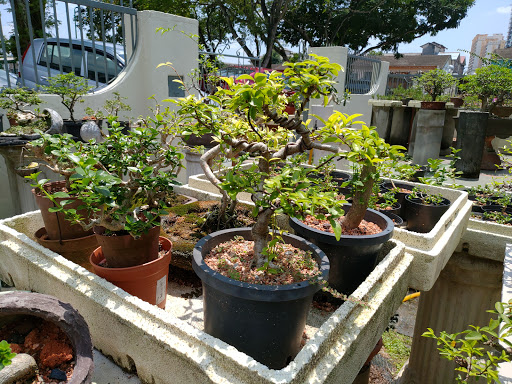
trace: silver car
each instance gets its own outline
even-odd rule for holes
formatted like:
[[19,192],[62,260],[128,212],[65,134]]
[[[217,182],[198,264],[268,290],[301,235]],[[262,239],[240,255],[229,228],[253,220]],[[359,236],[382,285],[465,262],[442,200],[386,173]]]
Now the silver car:
[[[83,40],[77,39],[60,39],[58,44],[56,38],[47,38],[45,43],[44,38],[33,39],[33,48],[29,45],[23,56],[17,84],[31,88],[35,88],[39,85],[48,85],[48,78],[60,74],[62,66],[62,73],[74,72],[78,76],[87,78],[89,84],[97,89],[102,88],[116,78],[125,66],[124,52],[122,45],[116,45],[114,51],[114,45],[106,42],[104,51],[102,41]],[[34,62],[37,69],[36,73]]]

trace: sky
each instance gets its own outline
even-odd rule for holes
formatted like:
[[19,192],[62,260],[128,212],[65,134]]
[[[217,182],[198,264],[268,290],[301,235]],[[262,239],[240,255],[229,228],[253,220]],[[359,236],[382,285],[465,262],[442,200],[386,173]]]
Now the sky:
[[420,46],[428,42],[434,41],[447,47],[447,52],[453,52],[461,50],[465,50],[470,51],[472,40],[477,34],[486,34],[490,35],[498,33],[503,34],[506,40],[511,14],[511,8],[512,0],[476,0],[475,5],[469,9],[467,16],[461,21],[459,26],[455,29],[450,29],[440,32],[434,36],[427,35],[423,37],[419,38],[408,44],[401,44],[398,50],[402,53],[422,52]]

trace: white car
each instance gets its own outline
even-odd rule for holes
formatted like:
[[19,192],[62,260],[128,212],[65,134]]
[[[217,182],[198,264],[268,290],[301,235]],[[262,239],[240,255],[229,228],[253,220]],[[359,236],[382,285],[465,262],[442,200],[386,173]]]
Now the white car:
[[[25,86],[29,88],[35,88],[39,85],[48,85],[48,78],[60,74],[60,65],[63,73],[73,72],[78,76],[87,78],[89,84],[97,89],[101,88],[112,81],[125,67],[124,51],[122,45],[116,45],[114,51],[114,45],[106,42],[104,51],[102,41],[83,40],[83,48],[81,39],[60,39],[58,44],[56,38],[47,38],[45,43],[44,38],[33,39],[34,49],[29,45],[22,58],[22,62],[17,82],[18,86]],[[34,57],[33,52],[35,52],[35,62],[37,70],[37,80],[34,65]]]

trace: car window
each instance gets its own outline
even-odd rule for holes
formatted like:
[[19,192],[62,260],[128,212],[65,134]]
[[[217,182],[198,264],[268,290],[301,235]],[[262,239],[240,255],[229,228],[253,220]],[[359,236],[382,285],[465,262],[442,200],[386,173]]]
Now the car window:
[[80,75],[81,73],[82,51],[74,46],[71,50],[68,44],[62,43],[60,45],[60,50],[56,43],[48,43],[47,47],[42,53],[39,60],[38,65],[47,66],[47,60],[50,64],[50,68],[57,70],[60,70],[59,63],[61,63],[63,72],[68,73],[73,71],[73,67],[76,75]]
[[[123,69],[120,63],[116,63],[110,55],[105,56],[103,52],[99,51],[95,53],[89,51],[87,55],[87,65],[88,79],[94,81],[96,80],[95,72],[97,72],[98,77],[98,81],[102,83],[107,83],[114,78]],[[116,71],[116,64],[117,66],[117,74]],[[105,70],[105,64],[106,66],[106,73]]]

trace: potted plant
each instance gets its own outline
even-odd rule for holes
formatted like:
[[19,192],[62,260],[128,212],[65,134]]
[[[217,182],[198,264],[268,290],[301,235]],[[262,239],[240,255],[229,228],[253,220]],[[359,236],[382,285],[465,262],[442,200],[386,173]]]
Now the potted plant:
[[422,101],[421,106],[422,109],[430,109],[441,110],[445,108],[446,102],[437,102],[438,98],[444,93],[447,88],[451,88],[457,84],[457,80],[449,73],[441,69],[436,69],[423,73],[418,80],[418,85],[429,95],[430,101]]
[[49,85],[42,88],[49,93],[58,95],[60,97],[62,105],[69,111],[69,120],[64,119],[64,127],[65,133],[71,134],[75,139],[80,139],[80,130],[82,123],[79,121],[75,120],[74,111],[77,103],[83,103],[83,98],[94,86],[89,86],[86,78],[77,75],[73,72],[70,73],[53,76],[48,78]]
[[164,119],[163,114],[159,114],[154,117],[145,119],[143,126],[130,131],[125,136],[115,117],[109,117],[111,132],[104,141],[81,152],[86,146],[79,146],[76,152],[68,154],[68,158],[74,165],[73,173],[70,179],[70,195],[75,196],[81,200],[83,209],[91,214],[85,216],[75,209],[69,209],[62,205],[52,210],[65,213],[67,220],[79,224],[86,230],[93,229],[100,248],[96,249],[90,257],[90,261],[96,273],[131,293],[154,304],[165,307],[166,286],[171,244],[167,239],[159,238],[160,229],[159,225],[160,215],[164,213],[165,201],[168,194],[172,192],[177,172],[181,166],[182,155],[177,148],[168,144],[175,138],[172,130],[176,125],[168,119]]
[[[391,238],[393,231],[393,223],[387,216],[373,210],[368,209],[374,184],[379,180],[379,164],[387,159],[401,157],[403,147],[391,146],[378,136],[375,127],[368,127],[363,122],[354,120],[360,115],[348,116],[340,112],[336,112],[324,121],[325,126],[315,131],[315,137],[325,143],[332,142],[342,143],[350,149],[344,156],[354,165],[354,174],[351,180],[352,192],[352,205],[345,208],[346,214],[341,223],[343,232],[338,240],[330,233],[317,226],[311,227],[311,221],[305,223],[296,219],[291,219],[291,227],[299,234],[315,243],[328,255],[331,266],[329,284],[337,290],[346,294],[352,293],[369,274],[375,266],[379,251],[384,243]],[[364,225],[360,226],[364,219]]]
[[449,209],[451,202],[439,194],[430,193],[425,190],[421,190],[416,187],[411,193],[405,196],[405,213],[406,211],[405,219],[407,222],[407,229],[411,231],[422,233],[426,233],[431,231],[445,212]]
[[[119,92],[113,92],[113,96],[106,101],[101,109],[97,110],[96,111],[89,107],[85,109],[87,116],[82,119],[88,121],[95,120],[100,128],[103,120],[108,116],[112,116],[117,117],[117,121],[123,129],[124,134],[130,127],[130,121],[123,121],[119,120],[119,113],[123,111],[131,111],[131,107],[123,101],[129,99],[126,97],[122,97]],[[111,126],[107,123],[108,129]]]
[[[299,351],[308,310],[314,293],[320,289],[319,279],[327,279],[328,260],[319,248],[296,236],[283,233],[276,228],[277,214],[303,217],[308,214],[328,219],[336,230],[340,227],[335,218],[341,215],[343,201],[336,200],[334,192],[322,192],[313,187],[307,176],[308,170],[285,160],[312,148],[338,150],[332,147],[312,140],[311,133],[300,118],[309,100],[329,95],[340,66],[314,54],[312,59],[301,63],[288,64],[284,73],[274,72],[267,74],[242,75],[235,80],[223,77],[228,87],[206,97],[214,103],[206,103],[192,96],[177,100],[179,114],[189,119],[188,132],[200,135],[212,131],[217,144],[200,158],[205,175],[219,190],[223,196],[222,209],[229,211],[234,205],[238,192],[250,192],[255,206],[253,212],[256,222],[251,228],[225,230],[213,233],[201,239],[194,248],[193,268],[203,283],[205,332],[225,341],[271,368],[280,369],[287,365]],[[212,170],[215,158],[220,155],[232,160],[235,165],[223,175],[217,176]],[[301,100],[294,116],[288,116],[284,111],[287,104]],[[297,92],[289,96],[283,93],[286,86]],[[268,126],[269,122],[276,124],[275,129]]]
[[21,87],[19,88],[5,88],[0,93],[0,108],[4,109],[9,120],[10,128],[5,131],[5,134],[9,134],[18,135],[29,139],[33,138],[36,130],[46,131],[50,127],[48,114],[42,113],[37,107],[33,111],[27,108],[40,105],[42,101],[37,91]]

